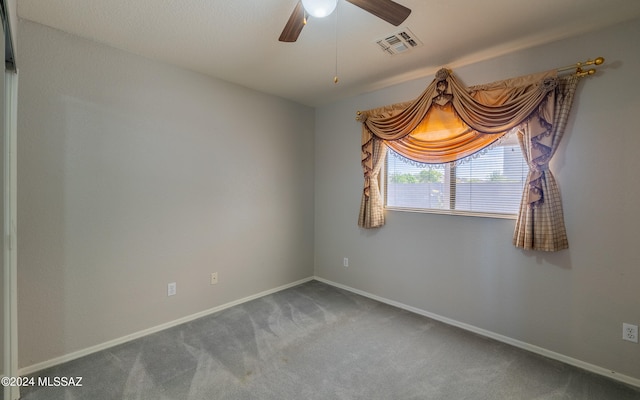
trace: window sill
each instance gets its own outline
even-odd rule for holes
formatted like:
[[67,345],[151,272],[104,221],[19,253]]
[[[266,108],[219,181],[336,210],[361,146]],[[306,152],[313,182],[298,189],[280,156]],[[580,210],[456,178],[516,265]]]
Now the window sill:
[[503,219],[507,219],[516,220],[518,216],[515,214],[502,214],[498,213],[476,212],[455,210],[433,209],[417,209],[413,208],[397,207],[385,206],[385,211],[391,211],[406,212],[428,214],[454,215],[456,216],[479,217],[486,218]]

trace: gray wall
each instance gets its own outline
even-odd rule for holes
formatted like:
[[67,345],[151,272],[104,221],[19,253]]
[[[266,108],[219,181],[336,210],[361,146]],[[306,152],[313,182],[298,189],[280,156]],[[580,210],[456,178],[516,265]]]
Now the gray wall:
[[[20,368],[55,358],[293,282],[313,275],[313,143],[314,109],[123,52],[28,22],[20,21],[20,69],[18,135],[19,306]],[[168,282],[177,282],[177,296],[167,297]],[[208,284],[211,272],[219,272],[219,285]]]
[[[640,158],[637,154],[640,144],[637,123],[640,106],[640,52],[636,49],[640,39],[640,20],[602,31],[458,68],[453,71],[468,85],[480,84],[571,64],[602,55],[607,61],[596,76],[582,80],[564,139],[552,165],[562,192],[570,250],[551,254],[521,251],[510,245],[515,221],[508,220],[387,211],[387,225],[378,230],[361,230],[356,226],[363,178],[360,166],[360,126],[355,120],[356,111],[416,98],[433,77],[406,83],[321,107],[316,112],[316,171],[315,268],[317,276],[397,302],[556,352],[576,359],[640,379],[640,345],[621,340],[622,322],[640,324],[640,256],[636,231],[640,225]],[[342,267],[342,257],[349,257],[349,268]]]

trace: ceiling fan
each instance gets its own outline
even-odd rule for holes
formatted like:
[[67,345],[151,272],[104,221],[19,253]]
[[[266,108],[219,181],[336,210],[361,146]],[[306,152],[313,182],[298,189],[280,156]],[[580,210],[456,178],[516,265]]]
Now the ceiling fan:
[[[328,3],[328,5],[322,5],[316,9],[313,4],[318,1],[303,0],[299,0],[287,22],[279,38],[280,42],[295,42],[300,34],[306,23],[307,15],[322,17],[329,15],[335,8],[337,0],[330,0],[319,3]],[[393,25],[397,26],[404,22],[412,10],[391,0],[345,0],[355,5],[372,14],[388,22]]]

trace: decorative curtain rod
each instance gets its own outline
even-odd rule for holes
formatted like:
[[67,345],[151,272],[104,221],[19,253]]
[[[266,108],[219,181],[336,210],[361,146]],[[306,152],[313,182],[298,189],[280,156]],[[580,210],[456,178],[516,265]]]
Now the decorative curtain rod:
[[595,74],[596,70],[592,68],[586,71],[582,69],[583,66],[592,65],[598,66],[604,63],[605,59],[602,57],[598,57],[593,60],[588,60],[583,62],[579,62],[575,64],[559,68],[557,68],[557,72],[561,72],[570,70],[575,69],[575,73],[577,77],[582,77]]
[[[604,63],[605,59],[604,57],[598,57],[593,60],[589,60],[582,62],[578,62],[574,64],[568,66],[562,67],[556,69],[557,72],[562,72],[571,70],[575,69],[575,75],[581,78],[586,76],[595,74],[597,69],[591,68],[587,70],[583,70],[582,67],[590,65],[598,66]],[[356,120],[360,120],[361,111],[357,111]],[[448,71],[451,72],[451,70]]]

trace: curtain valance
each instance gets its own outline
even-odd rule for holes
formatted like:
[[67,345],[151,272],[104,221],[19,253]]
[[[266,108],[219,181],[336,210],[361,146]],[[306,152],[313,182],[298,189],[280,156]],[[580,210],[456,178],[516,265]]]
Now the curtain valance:
[[426,90],[415,100],[361,112],[358,118],[363,124],[363,144],[375,138],[383,141],[390,147],[407,158],[424,163],[444,163],[458,160],[482,150],[528,118],[540,105],[548,93],[557,86],[557,71],[552,71],[466,88],[448,69],[441,69]]
[[441,69],[426,89],[416,100],[382,107],[358,113],[358,120],[362,122],[362,153],[361,160],[365,181],[360,210],[359,225],[365,228],[374,228],[384,225],[383,202],[377,182],[388,146],[405,157],[421,163],[446,163],[459,160],[486,148],[514,129],[520,132],[519,139],[530,169],[527,186],[524,193],[517,229],[534,229],[534,214],[545,220],[545,225],[553,226],[559,239],[549,238],[549,234],[515,232],[514,245],[524,248],[553,251],[568,247],[563,221],[557,222],[559,216],[562,221],[562,210],[556,185],[547,166],[562,135],[578,78],[574,76],[559,78],[556,70],[466,88],[448,69]]

